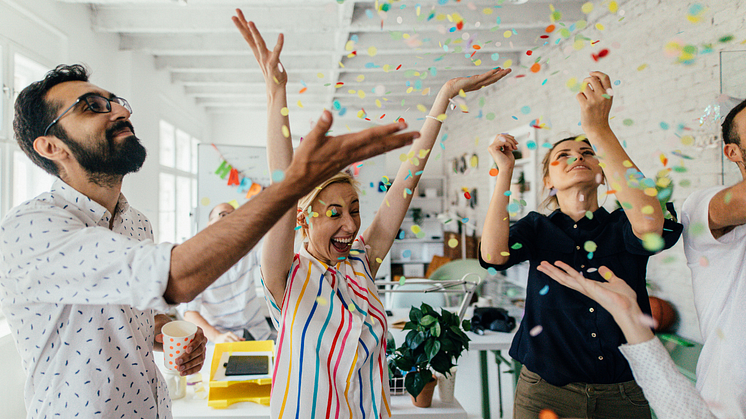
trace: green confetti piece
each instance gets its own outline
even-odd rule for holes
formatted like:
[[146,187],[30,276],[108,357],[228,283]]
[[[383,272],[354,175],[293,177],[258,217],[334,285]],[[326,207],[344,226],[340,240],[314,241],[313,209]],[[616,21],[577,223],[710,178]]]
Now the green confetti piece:
[[589,219],[593,219],[593,213],[590,211],[586,211],[585,216],[585,217]]
[[584,250],[587,252],[592,253],[596,251],[597,247],[596,243],[592,241],[586,241],[584,244]]
[[399,281],[399,285],[404,285],[406,281],[406,279],[403,275],[402,277],[400,277]]
[[511,247],[511,249],[516,250],[520,249],[522,248],[522,244],[520,243],[514,243]]
[[643,236],[642,241],[643,247],[647,250],[653,252],[657,252],[663,249],[665,243],[662,237],[654,233],[647,233]]
[[724,197],[724,202],[725,204],[729,204],[732,198],[732,194],[731,192],[727,192]]

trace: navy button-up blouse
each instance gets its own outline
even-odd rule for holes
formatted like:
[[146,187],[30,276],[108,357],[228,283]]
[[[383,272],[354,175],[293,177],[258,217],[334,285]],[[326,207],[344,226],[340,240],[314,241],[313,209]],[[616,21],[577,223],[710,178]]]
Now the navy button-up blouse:
[[[524,315],[511,347],[509,354],[552,385],[561,386],[574,382],[593,384],[608,384],[634,380],[630,367],[617,347],[627,342],[610,314],[596,302],[578,292],[563,286],[535,268],[543,261],[553,262],[561,260],[593,280],[603,280],[597,270],[601,266],[606,266],[628,283],[637,294],[638,302],[644,313],[651,314],[646,285],[646,266],[649,257],[654,254],[643,247],[642,241],[634,235],[631,224],[622,209],[609,213],[602,207],[595,211],[592,219],[585,217],[576,222],[558,209],[547,217],[536,212],[531,212],[511,226],[509,235],[510,253],[508,262],[503,265],[495,265],[483,260],[479,251],[480,262],[483,267],[503,270],[526,260],[530,261]],[[674,245],[682,234],[682,225],[665,219],[663,233],[666,250]],[[590,253],[585,250],[587,240],[596,244],[596,250]],[[529,332],[537,326],[543,327],[538,335],[532,337]]]

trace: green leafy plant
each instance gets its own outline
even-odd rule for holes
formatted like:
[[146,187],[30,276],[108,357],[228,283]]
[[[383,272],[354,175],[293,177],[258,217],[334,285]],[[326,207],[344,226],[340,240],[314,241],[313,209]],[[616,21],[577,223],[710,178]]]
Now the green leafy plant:
[[468,347],[470,339],[464,332],[471,330],[471,322],[467,320],[459,321],[459,316],[443,308],[439,314],[428,304],[423,303],[420,308],[412,307],[409,314],[409,321],[404,325],[404,330],[409,330],[404,343],[397,349],[394,358],[395,365],[403,371],[409,371],[405,378],[405,386],[408,392],[416,398],[420,393],[427,383],[434,380],[431,369],[447,376],[457,360]]

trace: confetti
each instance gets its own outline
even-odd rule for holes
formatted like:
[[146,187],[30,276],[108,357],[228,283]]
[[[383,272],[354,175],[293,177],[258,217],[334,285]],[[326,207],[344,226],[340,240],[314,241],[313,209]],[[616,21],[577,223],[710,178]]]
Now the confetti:
[[647,251],[656,252],[662,250],[665,244],[665,243],[662,237],[654,233],[646,233],[642,238],[643,246]]
[[285,125],[283,125],[282,128],[282,133],[285,138],[288,138],[290,135],[289,128]]
[[521,113],[525,115],[529,114],[531,111],[531,107],[527,106],[523,106],[520,110]]
[[709,261],[705,256],[701,256],[699,260],[699,265],[703,267],[705,267],[709,266]]
[[500,251],[500,255],[504,257],[506,257],[510,256],[510,253],[506,251],[502,251],[501,253]]
[[289,109],[287,107],[283,107],[280,112],[282,116],[288,116],[289,114]]
[[399,285],[401,285],[401,286],[405,285],[406,279],[404,276],[401,276],[399,280]]
[[540,325],[538,325],[534,327],[529,331],[530,336],[534,337],[538,335],[543,331],[543,327]]
[[489,171],[489,175],[493,177],[496,177],[498,174],[498,169],[496,168],[491,168]]
[[319,295],[316,299],[316,302],[321,305],[323,306],[327,305],[327,301],[324,297],[320,296]]
[[537,63],[535,63],[530,67],[530,71],[533,73],[538,73],[541,69],[541,64]]
[[538,419],[558,419],[558,415],[551,410],[547,409],[544,409],[540,411]]
[[542,296],[547,294],[549,290],[549,285],[545,285],[539,292],[540,296],[541,294]]
[[592,253],[596,251],[597,249],[597,245],[595,242],[591,241],[586,241],[584,244],[584,250],[587,252]]
[[275,182],[281,182],[285,177],[284,171],[280,170],[276,170],[272,172],[272,180]]
[[454,248],[458,246],[459,243],[457,239],[453,238],[449,239],[448,243],[447,243],[450,248]]
[[520,243],[514,243],[511,247],[511,249],[516,250],[520,249],[522,248],[522,244]]

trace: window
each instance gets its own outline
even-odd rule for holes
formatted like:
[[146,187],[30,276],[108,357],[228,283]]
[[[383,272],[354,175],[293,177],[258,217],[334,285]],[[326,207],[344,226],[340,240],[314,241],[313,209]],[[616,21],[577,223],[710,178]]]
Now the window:
[[196,183],[197,161],[196,152],[199,141],[166,121],[160,120],[160,155],[159,159],[160,165],[159,188],[160,188],[158,240],[177,243],[185,241],[194,234],[193,210],[197,204]]

